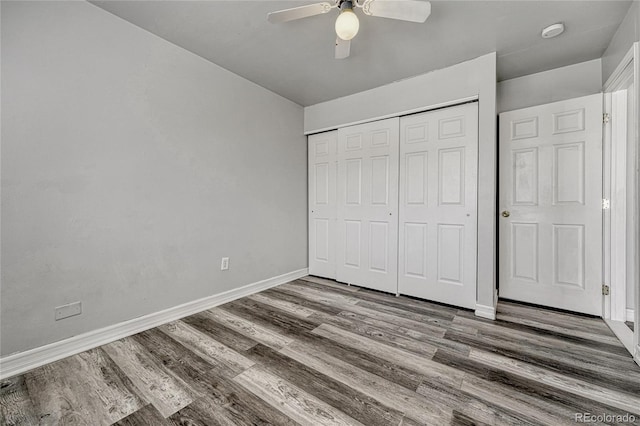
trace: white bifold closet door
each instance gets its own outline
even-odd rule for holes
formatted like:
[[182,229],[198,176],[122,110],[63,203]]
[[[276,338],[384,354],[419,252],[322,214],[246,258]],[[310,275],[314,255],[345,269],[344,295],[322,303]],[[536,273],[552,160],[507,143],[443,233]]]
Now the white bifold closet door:
[[309,274],[330,278],[336,278],[336,265],[335,232],[337,211],[336,206],[336,158],[337,131],[322,133],[308,136],[308,163],[309,177],[308,181],[309,207]]
[[339,281],[393,293],[397,293],[398,205],[398,168],[399,118],[384,120],[338,129],[337,172],[336,274]]
[[476,302],[477,230],[478,103],[469,103],[458,106],[402,117],[400,124],[400,191],[399,232],[399,270],[398,285],[399,293],[473,309]]

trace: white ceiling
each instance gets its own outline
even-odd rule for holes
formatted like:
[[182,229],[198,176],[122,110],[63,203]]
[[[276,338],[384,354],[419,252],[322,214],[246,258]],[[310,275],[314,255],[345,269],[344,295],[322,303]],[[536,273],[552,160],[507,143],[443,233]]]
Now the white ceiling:
[[[333,59],[335,35],[333,28],[337,11],[328,14],[276,25],[266,22],[267,12],[316,2],[312,1],[240,1],[182,1],[91,1],[96,5],[177,45],[182,47],[301,105],[305,106],[351,94],[468,60],[493,51],[498,53],[498,80],[508,79],[601,57],[631,4],[631,0],[543,1],[432,1],[432,13],[426,23],[418,24],[365,16],[357,9],[360,19],[360,31],[353,41],[349,59],[337,60]],[[541,39],[540,34],[542,27],[561,21],[566,25],[565,34],[553,39]]]

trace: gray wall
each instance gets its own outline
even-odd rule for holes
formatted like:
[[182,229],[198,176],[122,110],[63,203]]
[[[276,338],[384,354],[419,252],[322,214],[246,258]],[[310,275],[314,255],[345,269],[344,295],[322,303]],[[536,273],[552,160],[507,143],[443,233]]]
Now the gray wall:
[[627,13],[624,19],[607,48],[602,57],[602,84],[606,81],[629,50],[634,42],[640,41],[640,0],[634,0]]
[[602,68],[601,59],[593,60],[512,79],[502,81],[497,84],[497,109],[499,113],[583,96],[602,92]]
[[[2,2],[2,103],[1,354],[15,353],[308,266],[307,261],[307,196],[306,139],[303,135],[303,108],[85,2]],[[54,322],[54,307],[79,300],[83,303],[83,315]],[[220,272],[221,256],[230,256],[230,271]]]

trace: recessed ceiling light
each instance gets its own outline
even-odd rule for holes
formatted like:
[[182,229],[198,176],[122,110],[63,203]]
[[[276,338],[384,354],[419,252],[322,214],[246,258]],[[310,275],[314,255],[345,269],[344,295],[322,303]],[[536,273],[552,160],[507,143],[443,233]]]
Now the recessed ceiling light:
[[565,28],[563,23],[555,23],[543,29],[541,34],[542,38],[552,38],[557,36],[563,33]]

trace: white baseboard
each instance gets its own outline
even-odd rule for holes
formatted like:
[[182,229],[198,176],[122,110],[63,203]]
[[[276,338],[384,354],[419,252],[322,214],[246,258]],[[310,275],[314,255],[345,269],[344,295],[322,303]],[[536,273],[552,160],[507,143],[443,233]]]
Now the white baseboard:
[[496,308],[492,306],[488,306],[479,304],[476,304],[475,315],[479,317],[494,320],[496,319]]
[[635,349],[635,352],[633,356],[635,362],[640,366],[640,345],[637,345]]
[[626,312],[625,321],[633,322],[634,320],[634,310],[632,309],[626,309]]
[[40,347],[13,354],[0,358],[0,379],[11,377],[35,368],[61,359],[114,341],[202,311],[308,275],[308,267],[296,271],[246,285],[242,287],[182,304],[174,307],[85,333]]

